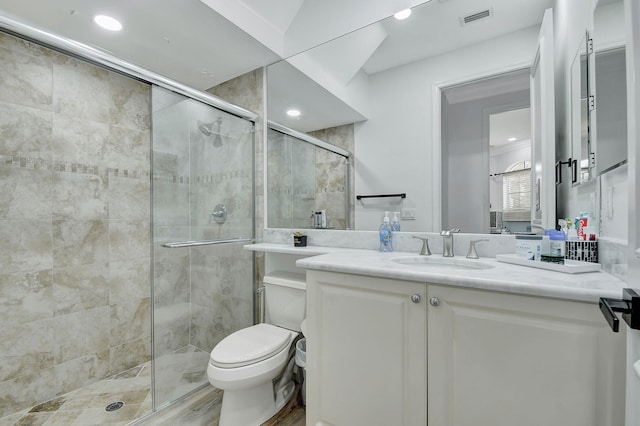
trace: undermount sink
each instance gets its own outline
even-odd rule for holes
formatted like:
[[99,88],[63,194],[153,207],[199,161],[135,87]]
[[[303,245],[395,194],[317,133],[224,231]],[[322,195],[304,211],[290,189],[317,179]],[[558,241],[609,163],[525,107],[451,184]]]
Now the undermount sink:
[[496,266],[476,260],[463,258],[440,257],[434,256],[420,256],[411,256],[392,258],[391,261],[398,264],[412,266],[422,269],[432,269],[436,268],[445,269],[460,269],[467,270],[478,269],[476,270],[491,269]]

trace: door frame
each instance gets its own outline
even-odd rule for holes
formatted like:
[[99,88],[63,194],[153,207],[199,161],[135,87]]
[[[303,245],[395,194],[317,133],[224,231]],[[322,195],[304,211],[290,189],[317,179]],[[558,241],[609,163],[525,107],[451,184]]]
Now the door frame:
[[[637,214],[640,208],[640,196],[636,193],[640,188],[640,83],[640,18],[640,4],[635,0],[624,0],[626,41],[627,41],[626,59],[627,81],[627,119],[628,180],[628,247],[627,251],[628,263],[627,285],[640,290],[640,281],[638,277],[640,273],[640,218]],[[629,329],[627,335],[627,378],[626,407],[626,426],[636,426],[640,421],[640,405],[636,404],[640,396],[640,377],[633,365],[640,359],[640,331]]]

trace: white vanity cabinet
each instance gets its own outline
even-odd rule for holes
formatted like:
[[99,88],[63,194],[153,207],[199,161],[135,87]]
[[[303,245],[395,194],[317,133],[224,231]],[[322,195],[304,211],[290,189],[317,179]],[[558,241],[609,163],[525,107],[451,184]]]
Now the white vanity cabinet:
[[427,421],[426,386],[427,324],[426,285],[419,283],[309,270],[307,274],[307,407],[306,424],[311,425],[370,425],[425,425]]
[[429,284],[428,296],[432,302],[428,308],[428,389],[429,425],[446,426],[529,426],[551,425],[574,426],[624,426],[624,333],[612,333],[595,303],[585,303],[482,290]]
[[307,424],[311,425],[522,426],[624,426],[625,333],[611,333],[596,304],[453,286],[430,284],[314,270],[307,270],[307,312],[309,327],[307,346]]

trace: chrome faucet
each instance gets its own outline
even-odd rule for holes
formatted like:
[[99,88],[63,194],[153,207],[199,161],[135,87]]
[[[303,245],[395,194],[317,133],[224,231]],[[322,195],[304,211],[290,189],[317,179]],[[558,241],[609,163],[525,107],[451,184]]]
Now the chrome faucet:
[[425,238],[417,236],[413,236],[413,238],[419,239],[423,242],[421,250],[419,254],[420,255],[427,256],[431,255],[431,252],[429,248],[428,242],[428,238]]
[[478,253],[477,253],[476,249],[475,244],[479,242],[485,242],[490,241],[487,239],[481,239],[477,240],[471,240],[470,242],[470,246],[467,254],[466,257],[470,259],[479,259]]
[[454,257],[453,242],[453,234],[461,232],[459,228],[454,228],[450,230],[445,230],[441,231],[440,235],[442,236],[443,240],[443,257]]

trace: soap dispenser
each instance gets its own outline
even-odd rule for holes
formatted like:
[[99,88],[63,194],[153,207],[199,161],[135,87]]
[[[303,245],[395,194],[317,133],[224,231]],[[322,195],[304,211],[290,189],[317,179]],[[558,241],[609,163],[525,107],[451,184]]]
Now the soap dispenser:
[[380,241],[379,252],[393,252],[392,239],[392,229],[390,224],[390,220],[388,214],[390,212],[385,212],[385,217],[384,215],[383,221],[379,228],[379,237]]
[[398,216],[399,212],[394,212],[394,214],[391,223],[392,231],[395,232],[400,232],[401,228],[400,222]]

